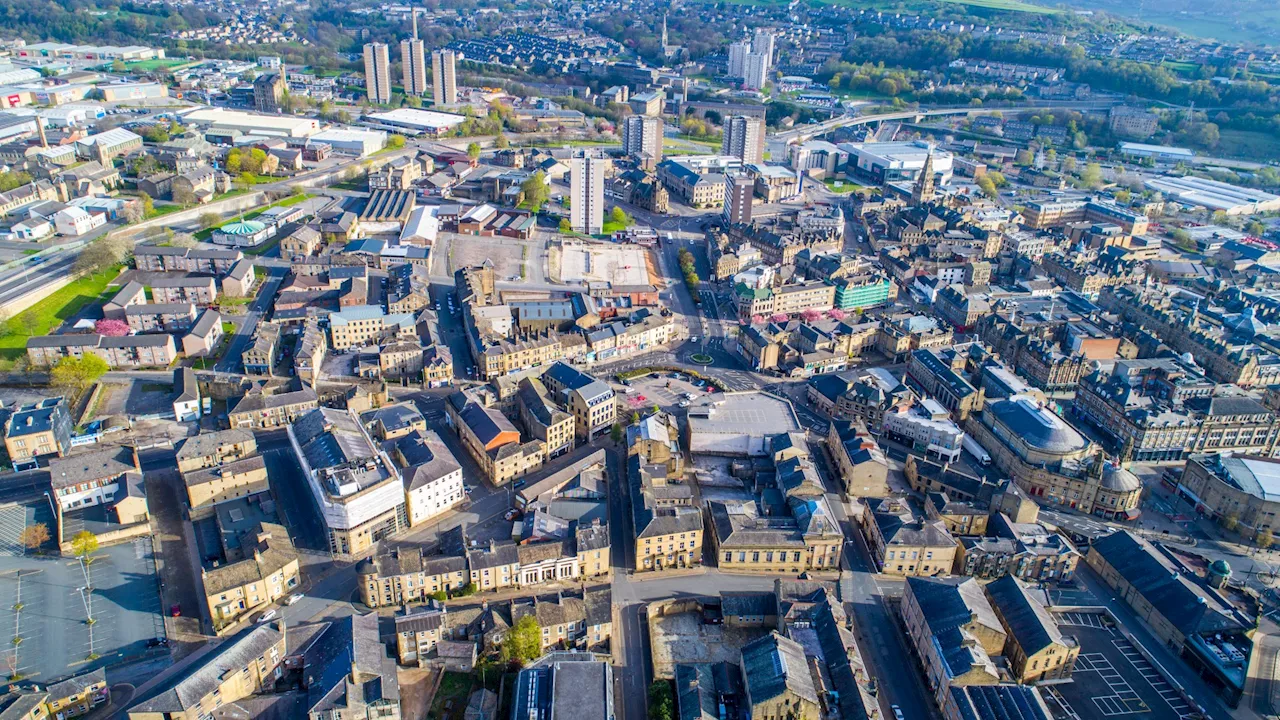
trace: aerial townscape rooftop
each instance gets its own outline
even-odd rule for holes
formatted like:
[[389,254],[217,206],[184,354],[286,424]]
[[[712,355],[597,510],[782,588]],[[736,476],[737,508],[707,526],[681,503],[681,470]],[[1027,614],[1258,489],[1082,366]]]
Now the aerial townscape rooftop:
[[156,0],[144,3],[0,1],[0,434],[0,617],[6,622],[0,719],[615,720],[1194,720],[1280,716],[1276,535],[1280,508],[1280,18],[1259,0],[1206,0],[1196,6],[1011,0],[900,3],[539,0],[413,3]]

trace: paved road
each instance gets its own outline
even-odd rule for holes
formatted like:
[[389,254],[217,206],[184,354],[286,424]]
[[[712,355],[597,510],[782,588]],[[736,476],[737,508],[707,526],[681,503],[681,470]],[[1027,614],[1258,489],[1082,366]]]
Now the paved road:
[[222,372],[236,372],[242,369],[241,355],[253,340],[254,332],[258,324],[269,310],[275,298],[276,293],[288,271],[278,267],[270,267],[268,277],[264,280],[257,296],[248,312],[241,318],[231,342],[221,360],[215,365],[215,369]]
[[52,281],[70,274],[77,257],[74,253],[58,254],[54,259],[47,261],[33,271],[18,278],[0,284],[0,305],[5,304],[31,292]]

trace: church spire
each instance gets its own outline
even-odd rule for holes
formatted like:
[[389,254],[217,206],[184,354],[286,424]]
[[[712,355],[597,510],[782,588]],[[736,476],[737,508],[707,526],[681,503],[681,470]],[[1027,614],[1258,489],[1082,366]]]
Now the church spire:
[[924,203],[931,202],[935,196],[935,179],[933,167],[933,151],[931,147],[913,189],[912,198],[914,203],[918,205]]

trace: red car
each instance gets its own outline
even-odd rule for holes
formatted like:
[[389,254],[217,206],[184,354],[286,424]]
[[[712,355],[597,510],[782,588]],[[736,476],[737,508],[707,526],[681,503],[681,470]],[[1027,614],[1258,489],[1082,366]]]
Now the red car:
[[178,617],[182,615],[182,610],[180,604],[173,604],[170,609],[170,613],[172,617]]

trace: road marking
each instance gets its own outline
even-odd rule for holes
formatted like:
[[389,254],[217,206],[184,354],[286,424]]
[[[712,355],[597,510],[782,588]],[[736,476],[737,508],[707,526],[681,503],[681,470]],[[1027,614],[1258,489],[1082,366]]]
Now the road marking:
[[1113,643],[1125,658],[1139,673],[1144,679],[1180,718],[1187,718],[1195,714],[1195,710],[1184,700],[1182,696],[1150,662],[1125,638],[1114,638]]

